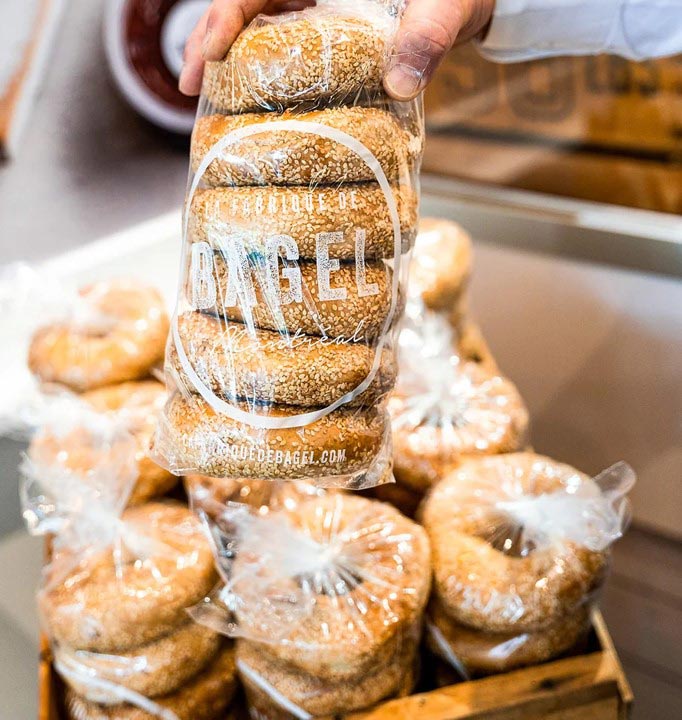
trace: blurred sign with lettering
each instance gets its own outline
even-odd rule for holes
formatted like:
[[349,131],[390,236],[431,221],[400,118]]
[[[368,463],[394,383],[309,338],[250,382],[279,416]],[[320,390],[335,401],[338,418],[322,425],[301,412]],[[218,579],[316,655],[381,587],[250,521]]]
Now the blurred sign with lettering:
[[558,58],[508,65],[494,64],[483,59],[471,45],[451,51],[427,93],[427,125],[430,132],[425,165],[428,171],[524,189],[674,213],[682,213],[682,57],[638,63],[611,56],[579,58]]

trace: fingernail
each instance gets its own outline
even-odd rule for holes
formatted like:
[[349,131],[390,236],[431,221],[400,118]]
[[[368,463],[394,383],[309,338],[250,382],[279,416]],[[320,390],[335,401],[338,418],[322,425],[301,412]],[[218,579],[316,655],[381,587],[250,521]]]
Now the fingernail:
[[397,63],[389,71],[385,79],[385,86],[390,95],[399,100],[409,100],[417,96],[425,84],[424,80],[425,76],[423,71],[404,63]]
[[179,76],[178,81],[178,88],[180,92],[184,93],[184,83],[186,75],[186,63],[183,63]]
[[210,50],[211,43],[212,39],[212,31],[208,28],[204,37],[202,44],[202,54],[204,58],[206,58]]

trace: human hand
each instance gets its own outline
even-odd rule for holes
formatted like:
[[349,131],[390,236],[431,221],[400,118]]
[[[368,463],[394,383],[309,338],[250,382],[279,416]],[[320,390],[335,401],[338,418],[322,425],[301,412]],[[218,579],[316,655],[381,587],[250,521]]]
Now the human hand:
[[184,57],[184,64],[179,80],[179,88],[182,93],[191,96],[198,95],[201,89],[203,70],[205,61],[221,60],[243,28],[260,13],[274,14],[280,12],[299,10],[316,5],[314,0],[214,0],[199,21],[186,42]]
[[[489,22],[495,5],[495,0],[408,0],[408,4],[398,32],[384,85],[388,94],[398,100],[410,100],[425,88],[443,57],[454,44],[468,40],[482,32]],[[258,14],[298,10],[315,5],[315,0],[213,0],[187,41],[185,52],[185,63],[179,81],[179,90],[188,95],[197,95],[200,91],[204,62],[222,59],[242,29]]]
[[453,45],[468,41],[485,31],[492,17],[496,0],[409,0],[396,37],[393,52],[384,82],[385,91],[396,100],[409,100],[417,96],[427,85],[441,61]]

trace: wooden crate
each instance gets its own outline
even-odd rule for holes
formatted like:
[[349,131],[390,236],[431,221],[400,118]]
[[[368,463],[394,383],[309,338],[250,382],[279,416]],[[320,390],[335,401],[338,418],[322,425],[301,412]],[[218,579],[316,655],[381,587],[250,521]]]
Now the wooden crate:
[[[601,615],[597,611],[593,617],[593,646],[585,653],[506,674],[454,685],[383,704],[370,711],[348,715],[345,720],[628,720],[633,699],[632,693]],[[61,690],[59,680],[54,674],[48,644],[42,641],[39,675],[39,705],[38,720],[65,720],[60,709]]]

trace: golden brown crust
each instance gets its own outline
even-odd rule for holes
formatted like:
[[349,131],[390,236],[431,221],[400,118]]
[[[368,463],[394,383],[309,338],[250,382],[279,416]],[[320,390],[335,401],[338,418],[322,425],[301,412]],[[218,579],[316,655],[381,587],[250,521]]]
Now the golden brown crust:
[[[239,113],[251,111],[277,110],[304,102],[322,98],[339,102],[352,98],[361,91],[378,90],[381,86],[387,51],[387,38],[374,23],[359,18],[335,15],[297,16],[289,21],[250,25],[235,41],[224,61],[207,63],[201,90],[217,110],[227,113]],[[293,49],[300,50],[303,60],[291,54]]]
[[[303,293],[303,301],[273,307],[273,299],[266,297],[260,282],[254,281],[256,304],[250,308],[254,324],[260,328],[282,332],[286,331],[290,336],[301,334],[348,340],[356,342],[370,342],[380,334],[387,319],[392,305],[392,271],[383,261],[367,262],[365,279],[367,284],[376,284],[376,294],[361,296],[358,289],[355,265],[344,264],[330,274],[330,288],[345,290],[344,300],[320,300],[318,285],[318,263],[299,263]],[[229,274],[226,262],[220,252],[214,255],[215,272],[219,296],[224,298],[227,290]],[[244,306],[239,302],[232,306],[218,309],[229,319],[244,322]]]
[[[368,378],[374,362],[375,352],[370,346],[360,343],[335,344],[313,336],[302,336],[289,341],[278,333],[267,330],[257,330],[251,335],[243,324],[223,321],[201,313],[187,313],[178,318],[178,330],[189,362],[202,381],[223,399],[254,401],[304,407],[327,407],[355,389]],[[379,368],[371,385],[347,406],[352,407],[373,405],[393,388],[397,372],[394,352],[385,348],[382,353]],[[181,367],[175,346],[171,343],[167,360],[189,390],[193,388]]]
[[166,387],[155,379],[146,381],[128,382],[102,388],[85,393],[82,398],[97,411],[117,413],[135,438],[137,445],[136,459],[138,470],[138,476],[128,501],[129,506],[136,505],[166,494],[177,484],[178,478],[152,461],[148,454],[150,442],[156,427],[158,418],[166,399]]
[[81,294],[98,318],[79,325],[72,321],[51,324],[39,329],[34,335],[29,350],[28,362],[30,370],[42,381],[62,384],[80,392],[116,383],[140,379],[148,375],[153,366],[163,359],[169,324],[169,320],[163,300],[156,290],[130,281],[104,282],[82,289]]
[[[182,468],[183,474],[191,472],[217,477],[276,479],[314,478],[317,484],[333,485],[343,480],[350,488],[361,482],[382,449],[388,430],[386,414],[382,408],[336,410],[304,427],[277,429],[259,429],[234,420],[223,414],[217,414],[199,395],[186,399],[179,394],[172,397],[167,406],[162,448],[158,448],[174,468]],[[299,410],[286,406],[271,406],[257,408],[239,403],[240,410],[259,413],[274,417],[299,414]]]
[[370,707],[384,699],[402,694],[413,681],[416,646],[414,640],[406,638],[404,642],[396,647],[392,656],[383,661],[378,661],[368,670],[360,670],[348,678],[335,682],[280,662],[263,652],[261,647],[243,640],[237,642],[237,661],[240,678],[245,688],[250,708],[257,710],[270,720],[290,720],[291,717],[276,696],[262,687],[263,680],[280,695],[294,705],[315,717],[339,715]]
[[426,307],[431,310],[441,312],[452,311],[457,305],[465,292],[472,269],[473,255],[471,238],[458,224],[448,220],[433,218],[421,218],[418,234],[414,249],[410,280],[411,285],[421,296]]
[[[195,242],[209,242],[215,245],[215,240],[229,232],[244,231],[248,251],[263,252],[267,238],[285,234],[296,240],[300,259],[312,259],[316,258],[316,237],[319,232],[343,232],[344,242],[334,244],[334,256],[342,260],[355,260],[357,229],[365,232],[365,257],[369,259],[392,258],[395,254],[395,241],[394,230],[385,195],[376,182],[336,186],[246,187],[226,187],[198,190],[193,198],[189,216],[189,238]],[[416,233],[418,198],[408,185],[393,187],[393,197],[397,206],[402,232],[402,253],[410,249]]]
[[[236,689],[235,650],[230,644],[220,651],[213,663],[182,688],[174,693],[154,699],[154,703],[175,714],[179,720],[221,720],[233,699]],[[129,704],[105,705],[90,702],[80,697],[73,690],[66,688],[66,706],[71,720],[158,720],[156,715]]]
[[[429,544],[424,530],[389,505],[353,495],[336,494],[305,501],[291,511],[283,510],[272,515],[275,521],[285,519],[290,528],[331,552],[327,568],[319,571],[328,583],[309,581],[304,594],[311,602],[310,610],[291,628],[287,628],[284,642],[250,643],[259,651],[310,675],[336,683],[370,671],[378,665],[389,662],[418,631],[431,584]],[[243,566],[253,560],[237,558],[234,567],[234,590],[238,596],[249,597],[249,588],[244,586],[252,577]],[[258,608],[247,605],[237,611],[238,620],[245,632],[262,620]],[[297,592],[299,579],[278,579],[278,590],[287,588],[293,597]],[[267,573],[267,567],[261,567],[261,578]],[[334,592],[328,592],[329,585],[334,586]],[[278,568],[269,568],[274,575]]]
[[[174,692],[205,668],[216,655],[221,645],[220,636],[211,630],[188,619],[185,624],[172,633],[148,644],[114,656],[58,648],[58,662],[76,670],[76,674],[71,674],[64,679],[79,696],[97,702],[104,702],[101,689],[85,681],[78,681],[78,677],[89,677],[119,685],[144,696],[153,698]],[[106,702],[121,702],[109,693]]]
[[120,556],[111,547],[82,559],[66,578],[59,576],[60,560],[68,565],[68,557],[58,558],[49,567],[40,604],[52,636],[62,644],[76,649],[115,654],[149,643],[175,630],[187,621],[185,609],[200,601],[212,588],[217,578],[211,549],[195,516],[185,507],[178,504],[157,502],[138,506],[125,511],[121,519],[130,531],[145,538],[144,547],[153,547],[148,558],[139,561],[125,545]]
[[443,478],[462,461],[474,456],[499,454],[519,451],[526,446],[529,417],[524,402],[512,382],[470,362],[461,370],[462,392],[451,397],[440,397],[435,399],[436,406],[426,405],[421,411],[415,407],[415,398],[392,395],[388,405],[392,419],[394,456],[394,472],[397,482],[415,492],[422,494]]
[[564,616],[551,625],[536,632],[488,633],[472,629],[458,623],[447,615],[440,603],[436,600],[429,605],[429,616],[435,630],[427,628],[426,635],[428,645],[433,652],[448,662],[450,653],[472,673],[499,673],[541,663],[558,656],[575,646],[580,638],[589,628],[589,609],[587,604]]
[[[529,452],[468,460],[435,486],[420,509],[421,520],[431,540],[433,553],[435,595],[449,616],[459,623],[488,632],[536,632],[551,625],[583,605],[602,580],[608,564],[608,552],[595,552],[567,541],[546,549],[533,549],[521,555],[497,549],[492,540],[502,529],[512,538],[513,520],[493,511],[490,502],[508,500],[500,472],[514,477],[514,494],[537,495],[564,490],[560,475],[571,476],[575,482],[590,483],[590,478],[567,466]],[[467,498],[477,497],[476,510]]]
[[[209,164],[203,176],[203,181],[211,186],[234,185],[284,185],[311,186],[376,181],[376,174],[357,154],[335,140],[324,138],[317,134],[298,131],[275,130],[244,138],[232,145]],[[413,163],[422,151],[423,139],[403,129],[391,114],[379,108],[343,107],[302,113],[266,114],[251,114],[234,116],[212,115],[197,119],[192,138],[191,167],[196,173],[202,161],[216,143],[234,130],[275,121],[291,120],[321,124],[340,131],[357,140],[375,156],[388,179],[393,182],[407,178]]]
[[461,317],[455,312],[454,320],[457,327],[456,344],[454,349],[457,355],[464,360],[476,363],[489,372],[495,374],[499,374],[499,367],[479,327],[475,324],[471,322],[463,322]]

